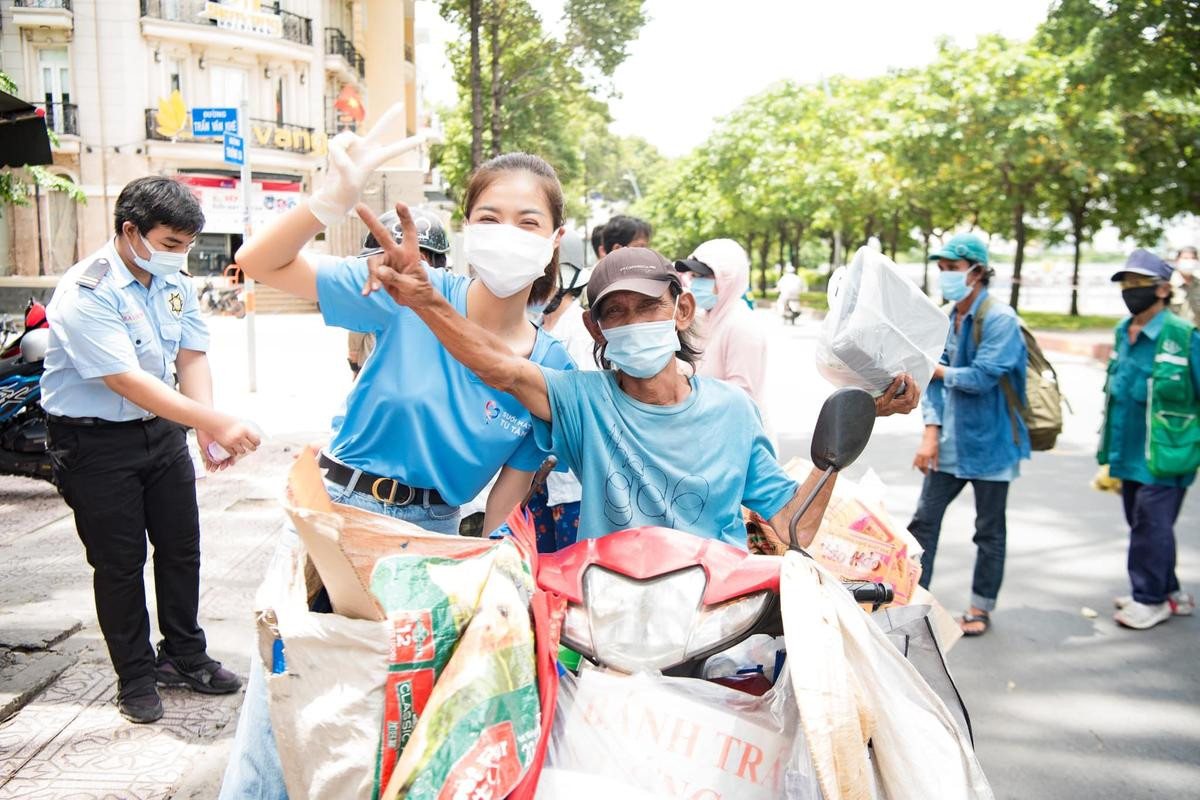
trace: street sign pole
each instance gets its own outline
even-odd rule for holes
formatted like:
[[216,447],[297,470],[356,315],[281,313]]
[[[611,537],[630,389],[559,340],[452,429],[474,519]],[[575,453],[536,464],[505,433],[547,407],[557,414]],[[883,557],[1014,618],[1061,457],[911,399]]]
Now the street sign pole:
[[[239,106],[238,133],[243,142],[243,156],[240,174],[241,199],[243,208],[243,243],[249,240],[252,233],[251,198],[251,169],[247,133],[249,129],[248,101],[243,99]],[[256,313],[255,280],[245,275],[244,298],[247,341],[247,354],[249,389],[251,393],[256,392],[257,375],[256,360],[256,342],[255,319]]]

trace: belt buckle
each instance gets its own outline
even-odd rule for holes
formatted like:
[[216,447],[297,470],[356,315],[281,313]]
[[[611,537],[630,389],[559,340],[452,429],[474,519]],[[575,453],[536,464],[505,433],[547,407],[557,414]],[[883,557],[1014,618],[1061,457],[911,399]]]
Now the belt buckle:
[[[406,486],[409,493],[405,499],[397,503],[395,499],[396,494],[400,485],[396,479],[392,478],[381,478],[376,479],[373,483],[371,489],[371,493],[374,499],[386,505],[399,505],[404,506],[412,503],[416,496],[417,490],[410,486]],[[391,491],[387,497],[380,496],[379,490],[380,484],[390,480],[392,484]]]

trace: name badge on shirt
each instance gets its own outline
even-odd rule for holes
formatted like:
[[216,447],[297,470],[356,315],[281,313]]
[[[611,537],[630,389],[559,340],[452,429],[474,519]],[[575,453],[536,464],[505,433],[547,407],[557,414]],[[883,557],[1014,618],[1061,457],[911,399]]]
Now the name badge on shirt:
[[141,309],[136,309],[131,311],[122,313],[122,320],[128,323],[132,323],[141,321],[145,319],[145,314]]

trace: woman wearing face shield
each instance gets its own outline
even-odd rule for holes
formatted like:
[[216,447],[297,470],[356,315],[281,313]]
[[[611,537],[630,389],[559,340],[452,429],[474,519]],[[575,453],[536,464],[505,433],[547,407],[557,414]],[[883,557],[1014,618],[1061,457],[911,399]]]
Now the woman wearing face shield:
[[[769,520],[775,531],[782,532],[820,476],[814,471],[802,487],[788,477],[778,463],[753,402],[743,390],[714,379],[681,373],[676,359],[695,366],[699,356],[693,325],[697,311],[694,295],[685,292],[671,263],[649,248],[621,248],[597,263],[586,290],[590,308],[584,320],[593,338],[598,371],[563,371],[531,364],[506,352],[503,342],[454,310],[429,282],[412,246],[400,245],[371,260],[372,288],[385,288],[395,301],[412,309],[454,355],[486,383],[517,398],[533,414],[536,438],[579,476],[583,487],[579,538],[596,538],[617,530],[645,525],[668,527],[747,548],[747,538],[740,508],[747,506]],[[810,543],[833,488],[827,484],[797,527],[801,544]],[[359,214],[372,230],[378,224],[372,214],[360,205]]]
[[[381,294],[368,294],[367,259],[306,255],[301,249],[325,227],[343,219],[354,206],[372,170],[414,145],[412,140],[386,145],[389,122],[403,123],[403,111],[386,113],[367,138],[341,134],[330,144],[330,166],[326,184],[308,201],[274,220],[240,249],[236,259],[247,275],[277,289],[317,302],[328,325],[377,335],[377,345],[351,389],[343,415],[335,420],[332,440],[319,459],[332,501],[403,519],[432,532],[457,534],[460,504],[474,497],[498,470],[500,474],[488,498],[485,520],[488,530],[498,527],[523,497],[544,456],[532,436],[529,414],[514,398],[476,380],[411,313]],[[402,236],[427,284],[450,307],[471,320],[512,357],[560,370],[574,367],[561,344],[528,321],[526,304],[553,291],[558,271],[557,248],[563,225],[563,194],[553,168],[536,156],[509,153],[486,162],[473,173],[465,194],[465,256],[477,275],[477,280],[428,266],[419,258],[417,229],[406,210]],[[220,798],[286,798],[269,720],[260,659],[254,656],[246,698]],[[384,246],[395,246],[393,233],[378,223],[371,231]],[[285,552],[297,541],[294,533],[285,533],[279,548]]]

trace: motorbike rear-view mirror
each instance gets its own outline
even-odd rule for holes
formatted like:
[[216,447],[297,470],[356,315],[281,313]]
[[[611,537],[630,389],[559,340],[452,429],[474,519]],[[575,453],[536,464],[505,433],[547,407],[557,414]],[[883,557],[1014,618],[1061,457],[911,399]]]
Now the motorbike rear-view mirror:
[[821,409],[814,431],[810,453],[814,465],[824,473],[817,484],[791,519],[789,534],[791,549],[804,552],[799,543],[797,526],[833,473],[842,470],[854,463],[864,450],[873,430],[876,408],[871,394],[860,388],[846,387],[837,390],[827,398]]
[[875,402],[869,393],[860,388],[846,387],[837,390],[827,398],[821,410],[814,430],[810,452],[813,463],[819,469],[840,471],[854,463],[864,450],[870,438],[876,416]]

